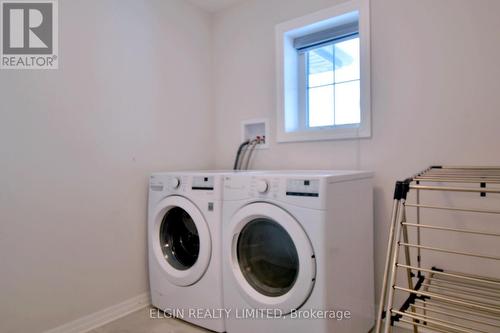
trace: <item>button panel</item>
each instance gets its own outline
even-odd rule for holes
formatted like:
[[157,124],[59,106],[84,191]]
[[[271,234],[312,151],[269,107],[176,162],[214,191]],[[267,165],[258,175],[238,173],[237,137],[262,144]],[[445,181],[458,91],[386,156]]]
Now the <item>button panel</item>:
[[315,197],[319,197],[319,180],[301,179],[287,179],[286,196],[296,196]]
[[206,176],[196,176],[198,177],[193,177],[192,184],[192,190],[214,190],[214,177],[212,176],[204,177]]

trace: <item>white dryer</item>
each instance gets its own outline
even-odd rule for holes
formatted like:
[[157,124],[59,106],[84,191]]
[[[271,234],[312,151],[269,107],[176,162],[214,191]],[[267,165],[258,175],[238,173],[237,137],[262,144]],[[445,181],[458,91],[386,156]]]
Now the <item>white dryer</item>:
[[325,333],[366,333],[372,327],[374,320],[373,224],[371,172],[341,171],[296,172],[268,172],[261,174],[225,175],[223,217],[223,260],[224,302],[225,308],[231,311],[225,325],[228,333],[306,332]]
[[222,174],[214,172],[171,172],[154,174],[150,177],[149,194],[148,235],[150,288],[153,306],[174,316],[205,328],[218,332],[225,332],[224,319],[220,312],[223,307],[221,273],[221,224]]

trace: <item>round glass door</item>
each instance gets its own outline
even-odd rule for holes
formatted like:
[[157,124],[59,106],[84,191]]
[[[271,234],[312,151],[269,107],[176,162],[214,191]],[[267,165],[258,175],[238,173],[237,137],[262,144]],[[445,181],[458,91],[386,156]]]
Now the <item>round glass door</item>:
[[175,207],[166,212],[161,225],[159,238],[161,247],[165,260],[176,269],[181,270],[185,270],[191,268],[197,261],[199,254],[200,241],[197,228],[191,216],[183,209],[179,207]]
[[174,195],[166,198],[159,202],[154,213],[153,225],[151,225],[150,234],[150,243],[157,262],[164,272],[167,279],[174,284],[181,286],[188,286],[197,282],[203,275],[208,267],[211,255],[211,240],[208,225],[198,207],[189,200],[181,196]]
[[284,228],[274,221],[266,218],[259,218],[247,223],[238,236],[237,251],[239,265],[242,273],[248,283],[261,294],[272,297],[282,296],[288,292],[294,285],[298,275],[299,269],[299,260],[296,248],[290,236]]
[[269,203],[258,202],[249,204],[243,207],[234,214],[229,225],[228,235],[223,238],[231,241],[231,250],[227,257],[232,270],[236,285],[243,298],[255,309],[280,309],[284,315],[298,308],[307,300],[313,288],[316,274],[316,267],[315,256],[308,236],[298,221],[286,211],[281,208]]

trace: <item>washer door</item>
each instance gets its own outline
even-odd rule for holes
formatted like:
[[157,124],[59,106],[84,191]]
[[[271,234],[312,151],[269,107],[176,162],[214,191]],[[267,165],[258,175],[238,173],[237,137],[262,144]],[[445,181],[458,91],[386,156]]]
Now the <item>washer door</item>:
[[165,272],[168,279],[173,283],[180,286],[187,286],[196,283],[204,274],[209,264],[211,253],[211,242],[209,230],[206,222],[198,208],[190,201],[184,197],[176,196],[170,196],[160,202],[154,214],[154,226],[150,241],[153,247],[153,251],[158,262]]
[[286,211],[276,206],[266,203],[253,203],[242,208],[233,217],[231,223],[232,229],[231,262],[233,274],[242,295],[250,305],[258,309],[280,309],[284,315],[299,307],[308,299],[314,285],[316,266],[313,250],[309,239],[299,223]]

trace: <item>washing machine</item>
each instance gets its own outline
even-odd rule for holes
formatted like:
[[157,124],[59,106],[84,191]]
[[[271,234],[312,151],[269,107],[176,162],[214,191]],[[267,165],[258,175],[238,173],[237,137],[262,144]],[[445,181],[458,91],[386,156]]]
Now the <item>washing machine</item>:
[[218,332],[225,332],[223,307],[221,249],[221,226],[222,172],[170,172],[168,173],[155,173],[150,177],[149,192],[148,235],[149,271],[152,305],[170,315],[208,329]]
[[230,312],[226,322],[227,333],[313,332],[318,333],[367,333],[374,324],[373,222],[372,193],[372,176],[371,172],[353,171],[295,171],[291,172],[271,172],[249,175],[227,175],[224,182],[223,229],[223,266],[224,306]]

